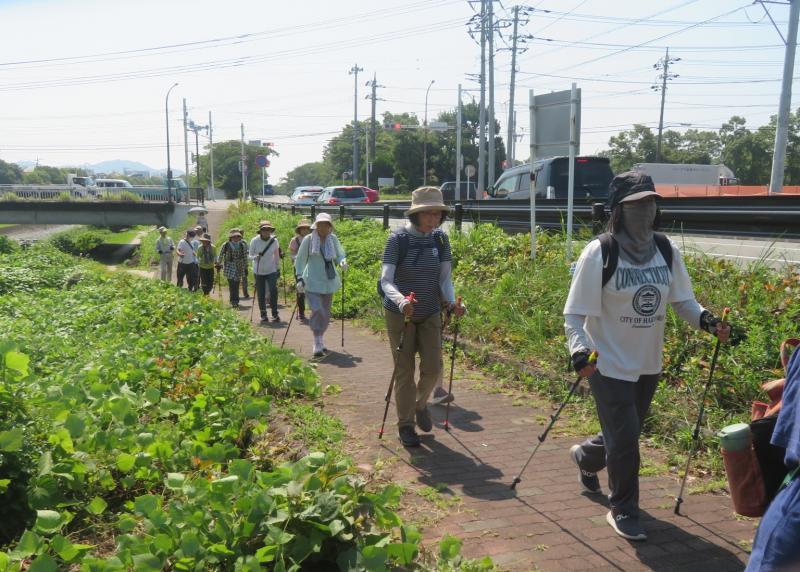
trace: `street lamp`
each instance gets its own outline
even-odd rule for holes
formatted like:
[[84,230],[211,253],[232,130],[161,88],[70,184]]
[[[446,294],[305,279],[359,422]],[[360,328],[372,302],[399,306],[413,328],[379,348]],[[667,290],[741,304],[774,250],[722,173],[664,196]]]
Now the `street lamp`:
[[425,100],[424,123],[424,128],[423,135],[424,139],[423,148],[423,187],[427,182],[427,143],[428,121],[427,117],[428,109],[428,97],[430,89],[435,82],[436,81],[432,79],[426,91]]
[[167,92],[165,99],[166,132],[167,152],[167,179],[168,199],[171,203],[173,199],[172,192],[172,176],[170,158],[170,149],[169,126],[169,116],[168,101],[170,93],[175,87],[179,85],[177,81],[171,86]]

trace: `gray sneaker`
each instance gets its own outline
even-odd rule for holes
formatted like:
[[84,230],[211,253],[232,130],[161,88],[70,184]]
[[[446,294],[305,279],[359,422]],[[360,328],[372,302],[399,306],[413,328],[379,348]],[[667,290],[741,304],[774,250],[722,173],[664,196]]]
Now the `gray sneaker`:
[[428,432],[432,430],[432,422],[427,406],[422,409],[416,410],[416,423],[419,428],[424,432]]
[[436,405],[441,405],[449,403],[453,401],[454,399],[453,395],[445,390],[441,387],[436,387],[434,391],[433,395],[431,399],[431,404]]
[[606,519],[618,535],[629,540],[633,540],[642,541],[647,540],[647,535],[644,529],[639,522],[638,517],[634,517],[620,512],[614,514],[614,510],[607,513]]
[[399,437],[403,446],[408,447],[419,447],[421,443],[419,437],[416,432],[413,426],[405,425],[399,428]]
[[591,494],[599,494],[602,492],[599,480],[596,473],[581,469],[578,462],[577,453],[581,446],[577,444],[570,447],[570,456],[578,468],[579,470],[579,480],[585,492]]

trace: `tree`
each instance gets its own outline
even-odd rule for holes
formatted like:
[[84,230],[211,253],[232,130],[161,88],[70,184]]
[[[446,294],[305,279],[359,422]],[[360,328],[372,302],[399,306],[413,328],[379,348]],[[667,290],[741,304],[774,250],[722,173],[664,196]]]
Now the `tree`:
[[639,124],[634,124],[633,129],[628,131],[623,131],[609,139],[610,149],[600,154],[610,158],[612,171],[616,173],[629,170],[635,163],[646,162],[655,162],[656,156],[656,138],[649,127]]
[[23,175],[22,170],[18,165],[0,160],[0,184],[16,184],[21,182]]
[[[243,178],[239,166],[241,154],[241,142],[236,140],[214,143],[214,172],[216,186],[224,190],[226,198],[236,198],[240,193],[243,187]],[[246,162],[248,166],[248,192],[260,195],[262,178],[261,168],[255,165],[255,156],[261,154],[269,156],[278,154],[271,148],[245,144]],[[209,155],[205,154],[200,156],[200,163],[201,175],[209,173]]]
[[282,179],[278,187],[278,192],[285,194],[290,194],[297,186],[310,186],[314,185],[327,186],[335,181],[335,177],[331,172],[328,166],[323,162],[311,162],[303,164],[289,171],[286,176]]

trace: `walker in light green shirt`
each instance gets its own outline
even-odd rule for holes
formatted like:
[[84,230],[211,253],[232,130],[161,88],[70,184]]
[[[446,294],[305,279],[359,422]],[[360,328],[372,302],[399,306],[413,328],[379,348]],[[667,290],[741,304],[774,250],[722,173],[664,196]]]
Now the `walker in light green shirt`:
[[332,294],[341,288],[341,277],[337,267],[345,258],[345,252],[337,237],[333,234],[328,235],[327,240],[331,240],[334,247],[335,255],[333,260],[335,271],[335,277],[331,279],[327,278],[325,267],[325,262],[321,254],[310,254],[312,234],[308,234],[301,242],[295,262],[295,268],[296,276],[301,277],[305,283],[306,292],[321,294]]

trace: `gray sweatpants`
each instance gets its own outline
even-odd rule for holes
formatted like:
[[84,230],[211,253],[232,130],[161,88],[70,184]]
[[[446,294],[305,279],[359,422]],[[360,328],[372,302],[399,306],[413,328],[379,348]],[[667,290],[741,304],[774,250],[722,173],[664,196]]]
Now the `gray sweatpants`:
[[315,335],[322,335],[327,329],[329,325],[331,317],[331,307],[333,298],[333,294],[322,294],[310,292],[306,292],[306,298],[311,314],[309,321],[309,327]]
[[601,433],[583,442],[576,455],[579,467],[584,471],[596,472],[608,468],[609,502],[615,514],[620,512],[638,518],[639,506],[639,484],[638,475],[640,466],[639,439],[641,428],[658,384],[659,374],[641,376],[636,383],[603,376],[598,372],[589,379],[601,427]]

